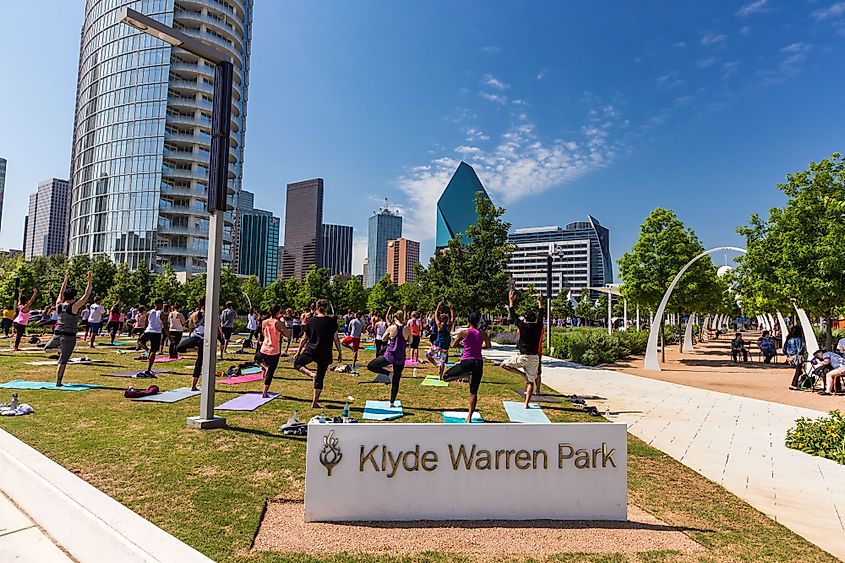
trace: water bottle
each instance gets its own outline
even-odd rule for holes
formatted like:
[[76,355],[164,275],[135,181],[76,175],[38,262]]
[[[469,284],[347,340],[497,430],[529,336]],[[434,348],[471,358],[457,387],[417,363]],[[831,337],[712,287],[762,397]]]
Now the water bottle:
[[349,403],[350,402],[346,401],[342,412],[342,417],[345,423],[349,418],[350,412],[349,407]]
[[418,368],[414,367],[412,377],[416,378],[417,376],[417,369]]

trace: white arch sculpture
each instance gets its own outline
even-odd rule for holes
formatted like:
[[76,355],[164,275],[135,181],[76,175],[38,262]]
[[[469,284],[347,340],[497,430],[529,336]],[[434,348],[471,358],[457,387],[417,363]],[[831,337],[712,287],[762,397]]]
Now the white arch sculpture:
[[678,272],[665,293],[655,314],[656,322],[651,325],[644,364],[644,369],[650,371],[661,371],[658,357],[657,348],[659,333],[659,326],[663,317],[664,311],[671,296],[672,292],[680,279],[690,266],[703,257],[721,251],[729,250],[745,254],[747,250],[740,248],[731,246],[715,247],[699,254],[692,259]]
[[781,312],[777,309],[776,313],[781,332],[781,338],[782,344],[784,344],[788,335],[788,327],[784,317]]
[[816,351],[820,349],[813,327],[804,309],[800,308],[796,304],[794,305],[804,336],[804,340],[807,351],[807,353],[811,355]]
[[694,312],[689,315],[685,330],[683,346],[682,350],[685,352],[694,351],[693,339],[692,338],[693,326],[696,321],[696,314]]

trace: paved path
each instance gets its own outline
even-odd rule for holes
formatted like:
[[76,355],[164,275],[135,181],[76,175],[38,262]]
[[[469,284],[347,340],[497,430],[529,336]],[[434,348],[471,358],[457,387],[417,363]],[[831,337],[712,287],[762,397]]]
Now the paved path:
[[51,538],[42,530],[23,512],[8,499],[4,494],[0,491],[0,561],[30,562],[35,563],[72,562],[73,560],[57,547]]
[[[839,558],[845,560],[845,467],[832,461],[789,449],[784,446],[785,434],[796,418],[822,416],[823,412],[707,390],[606,370],[575,367],[565,362],[551,360],[543,363],[543,383],[560,393],[602,397],[602,400],[589,400],[603,412],[609,407],[612,421],[627,423],[629,432],[727,489],[770,517]],[[496,347],[484,354],[491,359],[500,359],[510,354],[512,349]]]

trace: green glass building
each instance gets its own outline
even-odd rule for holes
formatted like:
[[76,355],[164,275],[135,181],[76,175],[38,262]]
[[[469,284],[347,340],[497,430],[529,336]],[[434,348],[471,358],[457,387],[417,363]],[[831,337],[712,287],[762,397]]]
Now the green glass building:
[[267,285],[277,279],[278,273],[279,249],[279,232],[280,220],[267,211],[255,210],[240,213],[240,225],[239,238],[240,248],[238,266],[238,274],[243,275],[255,275],[262,285]]
[[[468,227],[476,222],[477,218],[475,203],[476,193],[481,192],[489,201],[489,196],[480,181],[474,169],[462,160],[437,203],[436,244],[437,249],[446,247],[451,239],[457,235],[465,233]],[[462,241],[467,242],[464,236]]]

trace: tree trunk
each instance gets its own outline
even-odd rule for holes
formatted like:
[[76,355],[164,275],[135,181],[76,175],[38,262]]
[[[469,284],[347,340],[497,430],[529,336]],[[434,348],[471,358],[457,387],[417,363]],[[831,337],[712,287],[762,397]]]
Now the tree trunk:
[[826,317],[826,350],[833,350],[832,323],[832,313],[830,311]]

